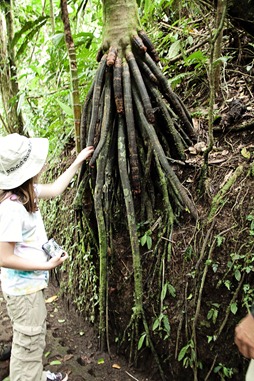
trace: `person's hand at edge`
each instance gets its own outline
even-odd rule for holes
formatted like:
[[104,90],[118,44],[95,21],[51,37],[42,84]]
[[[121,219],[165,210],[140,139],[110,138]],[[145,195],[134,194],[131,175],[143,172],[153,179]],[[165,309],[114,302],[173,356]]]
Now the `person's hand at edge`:
[[251,358],[254,359],[254,317],[249,313],[246,317],[242,319],[236,327],[235,330],[235,343],[242,354],[244,356],[247,358]]

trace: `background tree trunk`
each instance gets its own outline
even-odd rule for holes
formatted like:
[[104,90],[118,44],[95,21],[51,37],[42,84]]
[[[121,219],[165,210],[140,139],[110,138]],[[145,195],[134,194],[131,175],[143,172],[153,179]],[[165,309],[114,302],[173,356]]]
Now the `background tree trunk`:
[[14,47],[12,46],[13,34],[13,24],[12,5],[12,1],[8,2],[1,2],[0,7],[0,55],[1,59],[0,70],[0,84],[2,101],[5,114],[0,118],[4,121],[4,126],[8,133],[17,132],[21,134],[24,133],[23,119],[21,110],[18,107],[18,98],[19,89],[17,79],[17,70],[15,62],[15,58]]
[[71,86],[72,98],[72,103],[74,119],[75,144],[76,148],[76,152],[79,153],[80,151],[80,130],[81,108],[79,92],[79,85],[77,67],[76,51],[72,35],[69,18],[68,12],[67,1],[65,0],[61,0],[60,4],[61,8],[61,15],[64,27],[65,40],[68,52],[69,57]]

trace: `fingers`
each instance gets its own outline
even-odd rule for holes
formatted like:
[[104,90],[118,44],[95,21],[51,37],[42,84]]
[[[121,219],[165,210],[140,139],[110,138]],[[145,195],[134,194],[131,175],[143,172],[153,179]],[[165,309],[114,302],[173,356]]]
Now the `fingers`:
[[254,359],[254,350],[253,346],[248,343],[242,341],[236,338],[235,339],[235,344],[237,345],[238,349],[243,356],[247,358],[251,358]]
[[64,262],[68,257],[68,256],[67,252],[63,251],[60,255],[58,259],[62,262]]
[[247,358],[251,358],[254,359],[254,334],[253,330],[254,322],[252,315],[249,315],[246,317],[236,326],[235,331],[235,343],[237,346],[242,355]]
[[87,152],[87,156],[86,159],[90,157],[92,154],[94,150],[94,147],[93,146],[89,146],[85,148],[86,152]]
[[82,150],[79,154],[76,159],[76,163],[81,163],[85,160],[89,159],[91,156],[94,150],[94,147],[92,146],[88,146]]
[[68,259],[69,256],[68,256],[67,252],[63,251],[65,252],[60,252],[58,253],[53,257],[49,260],[49,262],[52,266],[52,268],[54,268],[60,265],[67,259]]

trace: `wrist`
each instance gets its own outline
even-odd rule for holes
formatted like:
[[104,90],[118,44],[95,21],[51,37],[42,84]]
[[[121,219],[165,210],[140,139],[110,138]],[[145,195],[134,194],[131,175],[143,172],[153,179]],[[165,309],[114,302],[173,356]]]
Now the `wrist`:
[[78,170],[81,165],[81,164],[76,158],[73,163],[72,163],[70,167],[71,169],[74,173],[74,176],[75,174]]

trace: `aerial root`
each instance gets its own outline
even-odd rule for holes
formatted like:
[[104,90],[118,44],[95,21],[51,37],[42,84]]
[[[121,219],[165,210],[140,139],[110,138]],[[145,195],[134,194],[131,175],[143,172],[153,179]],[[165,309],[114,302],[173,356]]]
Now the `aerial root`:
[[160,89],[162,93],[168,101],[172,107],[177,116],[178,115],[182,122],[185,130],[191,138],[196,140],[196,135],[188,112],[184,105],[180,102],[178,96],[174,93],[169,85],[167,80],[159,68],[149,55],[147,52],[144,56],[144,61],[156,77],[159,83]]
[[[156,52],[151,42],[143,31],[139,31],[138,34],[133,35],[131,40],[133,51],[129,48],[125,52],[125,57],[121,58],[118,49],[114,46],[110,46],[107,53],[102,56],[99,67],[97,71],[92,89],[89,91],[88,98],[84,106],[82,117],[82,131],[81,136],[82,146],[95,144],[96,148],[90,162],[90,167],[94,165],[102,148],[105,143],[106,135],[110,133],[112,122],[112,114],[124,115],[128,155],[127,156],[133,193],[138,195],[141,191],[141,171],[144,172],[137,143],[141,136],[141,130],[137,129],[136,119],[139,119],[145,130],[148,138],[162,166],[166,172],[175,200],[175,205],[187,208],[196,219],[196,210],[192,201],[168,162],[173,152],[174,158],[185,160],[185,150],[196,138],[190,115],[180,98],[173,92],[160,69],[156,64]],[[109,83],[109,72],[111,72],[113,80]],[[109,101],[108,96],[114,97],[114,103]],[[112,92],[109,91],[108,87],[112,87]],[[163,122],[163,129],[159,126]]]
[[132,44],[135,50],[135,47],[141,54],[146,52],[147,50],[147,49],[142,40],[139,36],[140,35],[133,35],[132,38]]
[[116,57],[114,66],[113,67],[113,81],[114,95],[117,113],[122,114],[124,106],[123,105],[123,97],[122,78],[122,72],[123,68],[122,65],[122,61],[120,58]]
[[112,46],[109,49],[109,51],[107,55],[107,66],[109,66],[109,67],[114,65],[117,57],[117,48],[116,48]]
[[111,107],[112,99],[111,101],[112,91],[111,83],[112,81],[112,73],[108,71],[106,73],[105,89],[103,102],[104,104],[103,111],[103,115],[101,124],[100,139],[98,144],[95,149],[91,159],[90,160],[89,165],[92,167],[94,164],[101,151],[101,150],[105,143],[111,127],[113,123],[112,106]]
[[131,89],[131,81],[129,67],[125,59],[123,65],[123,85],[124,105],[124,109],[126,122],[128,142],[129,156],[130,167],[132,188],[134,194],[140,194],[141,190],[140,172],[136,138],[135,123],[134,117],[132,96]]
[[87,145],[89,146],[94,145],[95,128],[96,126],[99,109],[99,103],[102,90],[104,83],[104,75],[106,68],[106,63],[107,55],[104,55],[101,60],[98,70],[95,77],[95,81],[93,93],[92,104],[92,113],[88,132]]
[[142,30],[141,29],[138,33],[141,38],[143,41],[143,42],[147,48],[147,52],[148,52],[155,62],[159,62],[159,60],[160,60],[157,52],[153,44],[146,33]]
[[131,73],[138,88],[142,101],[144,110],[148,120],[151,124],[155,122],[154,114],[150,99],[140,71],[136,61],[133,53],[131,52],[127,52],[126,57]]

